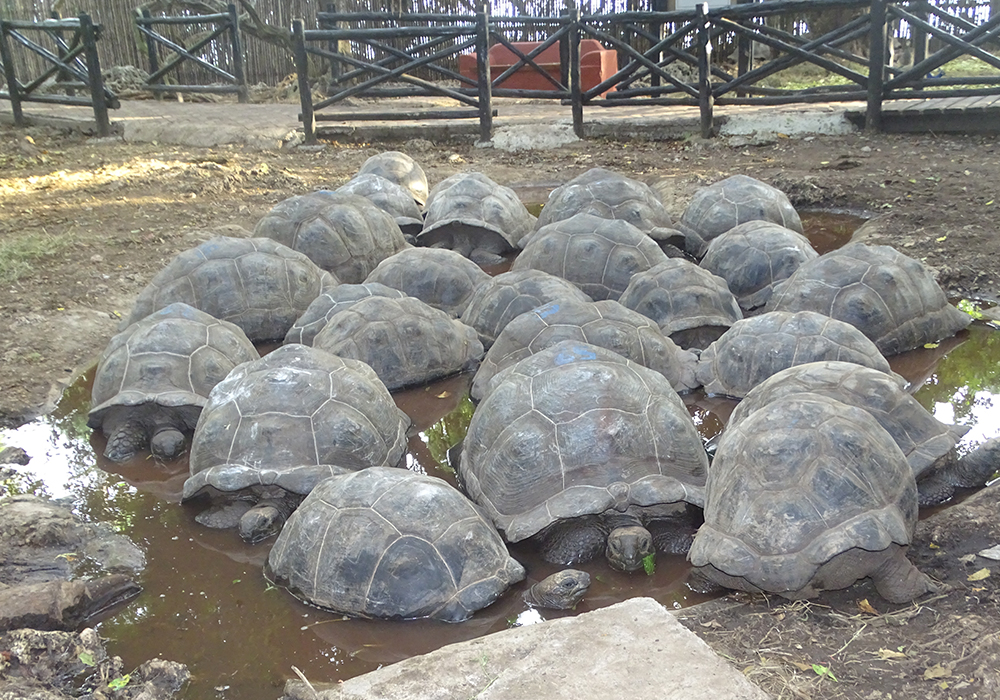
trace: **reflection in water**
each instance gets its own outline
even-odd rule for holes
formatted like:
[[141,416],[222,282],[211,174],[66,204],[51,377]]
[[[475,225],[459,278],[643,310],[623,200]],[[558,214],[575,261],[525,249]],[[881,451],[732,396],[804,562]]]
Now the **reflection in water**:
[[[142,578],[144,593],[120,613],[98,625],[112,653],[121,655],[129,667],[156,656],[187,663],[194,675],[187,699],[232,698],[251,700],[277,697],[294,664],[313,680],[340,680],[447,644],[515,626],[596,609],[635,596],[649,596],[675,609],[704,600],[685,587],[687,568],[682,558],[660,556],[652,576],[612,571],[601,559],[579,567],[591,574],[593,587],[576,611],[533,611],[520,600],[523,590],[560,568],[542,561],[531,542],[511,546],[512,554],[526,566],[529,577],[495,604],[461,625],[429,621],[392,622],[348,619],[309,607],[268,584],[261,573],[270,544],[248,546],[233,532],[208,530],[193,521],[202,504],[179,506],[182,484],[187,475],[186,460],[163,465],[143,457],[122,465],[103,460],[104,437],[85,427],[90,384],[83,380],[67,391],[56,412],[21,428],[0,432],[0,446],[20,446],[34,458],[14,479],[0,481],[0,493],[33,492],[69,499],[84,518],[109,522],[147,550],[148,566]],[[895,370],[920,387],[914,396],[941,419],[972,426],[965,442],[973,444],[1000,433],[1000,415],[995,397],[1000,391],[1000,334],[978,324],[957,339],[891,359]],[[396,395],[397,404],[413,418],[408,464],[411,468],[455,482],[449,451],[463,436],[475,406],[468,400],[469,374]],[[735,403],[694,393],[684,398],[705,439],[721,431]]]

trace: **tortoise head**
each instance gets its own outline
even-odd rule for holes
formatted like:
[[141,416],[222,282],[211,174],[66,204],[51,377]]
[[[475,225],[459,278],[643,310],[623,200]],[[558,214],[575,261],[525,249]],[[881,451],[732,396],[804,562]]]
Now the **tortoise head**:
[[644,558],[655,552],[652,536],[645,527],[637,526],[627,526],[613,529],[608,535],[605,553],[606,558],[613,567],[626,572],[634,571],[642,568]]

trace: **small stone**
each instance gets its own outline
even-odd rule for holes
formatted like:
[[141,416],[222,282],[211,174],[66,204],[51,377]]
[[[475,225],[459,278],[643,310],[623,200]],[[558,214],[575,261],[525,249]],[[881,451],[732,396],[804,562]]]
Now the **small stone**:
[[1000,545],[996,545],[994,546],[983,550],[978,552],[978,556],[988,559],[996,561],[1000,561]]
[[869,146],[865,146],[861,148],[861,152],[866,153],[870,153],[873,149]]
[[95,263],[102,262],[104,258],[100,254],[96,254],[92,256],[91,255],[90,261]]
[[452,153],[448,158],[448,163],[461,163],[465,162],[461,155],[456,153]]

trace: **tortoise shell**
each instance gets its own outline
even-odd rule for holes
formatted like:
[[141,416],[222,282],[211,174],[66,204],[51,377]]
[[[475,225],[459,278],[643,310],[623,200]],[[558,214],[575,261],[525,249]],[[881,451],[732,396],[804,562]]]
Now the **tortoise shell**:
[[[679,248],[683,247],[683,235],[675,229],[673,220],[660,200],[648,185],[615,172],[600,168],[592,168],[551,192],[535,226],[536,230],[554,222],[566,219],[580,213],[590,214],[601,218],[626,221],[645,233],[659,243],[666,241]],[[527,241],[523,240],[521,244],[522,249]]]
[[698,358],[692,353],[682,350],[663,334],[652,320],[611,300],[593,302],[573,300],[549,303],[518,316],[507,325],[486,355],[476,374],[471,391],[472,398],[479,400],[488,393],[491,381],[500,370],[563,340],[574,340],[609,349],[636,363],[662,373],[678,392],[690,390],[698,386],[693,372]]
[[421,167],[413,158],[406,154],[398,151],[388,151],[369,157],[363,164],[356,175],[374,174],[383,177],[407,190],[419,206],[423,207],[428,197],[428,181],[425,173]]
[[[724,431],[706,485],[705,521],[698,531],[688,557],[692,564],[726,586],[777,593],[790,598],[807,597],[822,589],[841,588],[874,573],[896,549],[909,544],[917,518],[917,490],[910,466],[891,436],[863,410],[818,394],[782,396]],[[823,566],[844,552],[860,552],[860,557],[842,557],[827,567]]]
[[737,322],[715,342],[702,352],[697,369],[697,377],[707,393],[740,398],[773,374],[792,366],[825,360],[836,360],[855,363],[889,374],[892,370],[875,345],[853,326],[814,312],[804,311],[799,313],[771,312]]
[[528,538],[559,520],[634,508],[650,508],[683,501],[701,506],[707,463],[705,448],[684,403],[662,374],[636,364],[607,349],[574,341],[562,341],[503,370],[470,421],[459,466],[459,477],[470,497],[484,508],[510,543]]
[[916,478],[953,450],[960,438],[968,431],[968,427],[947,425],[937,420],[907,392],[901,378],[850,362],[825,361],[799,365],[780,371],[749,391],[733,412],[727,425],[728,429],[775,400],[788,395],[805,393],[820,394],[865,410],[890,434],[906,457]]
[[306,256],[269,238],[241,238],[217,237],[177,255],[150,282],[139,294],[130,314],[121,325],[123,329],[157,310],[176,302],[184,302],[219,319],[229,321],[240,327],[253,343],[282,339],[294,322],[317,296],[339,284],[336,278],[321,269]]
[[890,247],[852,243],[805,263],[776,290],[766,309],[778,311],[817,311],[855,326],[877,345],[880,351],[888,357],[952,335],[968,326],[973,318],[950,305],[944,293],[926,266]]
[[342,284],[316,297],[289,330],[284,339],[284,344],[300,343],[311,346],[315,337],[335,314],[348,308],[358,301],[373,296],[382,296],[392,298],[400,298],[407,295],[400,290],[376,283],[364,283],[362,284]]
[[474,291],[461,318],[463,322],[475,328],[485,348],[489,348],[509,322],[521,314],[552,301],[565,300],[591,301],[590,297],[569,281],[539,270],[530,269],[507,272],[497,275]]
[[413,198],[410,192],[389,179],[373,173],[357,175],[335,191],[347,194],[362,196],[393,217],[404,236],[416,236],[423,227],[423,219],[419,206]]
[[475,263],[455,251],[442,248],[409,248],[383,260],[368,276],[365,283],[377,283],[399,290],[455,317],[459,317],[465,309],[472,294],[476,288],[490,280],[490,276]]
[[212,391],[196,427],[190,454],[190,476],[183,486],[184,501],[204,493],[233,493],[259,485],[276,485],[293,493],[306,494],[322,479],[339,472],[377,466],[398,466],[405,452],[409,417],[397,408],[389,392],[371,368],[361,362],[302,345],[286,345],[257,360],[240,365]]
[[370,618],[411,618],[428,617],[451,622],[463,621],[498,598],[510,585],[525,578],[524,568],[509,556],[505,544],[494,528],[469,500],[443,480],[407,471],[374,467],[351,474],[328,479],[319,484],[290,517],[269,554],[268,563],[277,581],[311,604],[345,614]]
[[771,297],[776,284],[789,277],[804,263],[819,256],[807,238],[796,232],[774,223],[763,221],[751,221],[736,226],[712,240],[700,265],[725,280],[744,313],[765,305]]
[[428,199],[423,228],[417,239],[418,245],[449,248],[460,251],[468,257],[473,249],[482,249],[501,256],[516,250],[519,241],[533,229],[535,220],[513,190],[497,183],[481,173],[457,173],[436,184]]
[[698,190],[684,211],[680,221],[686,239],[685,244],[686,250],[697,258],[703,257],[711,240],[738,225],[749,221],[760,220],[773,222],[799,233],[804,232],[799,216],[784,193],[768,184],[746,175],[734,175],[730,177]]
[[539,269],[572,282],[594,300],[610,299],[617,300],[627,287],[633,275],[649,269],[669,258],[652,239],[627,221],[606,219],[583,213],[544,226],[536,231],[512,265],[511,270]]
[[671,258],[633,276],[619,299],[624,306],[648,317],[658,324],[663,332],[681,347],[703,349],[716,340],[737,321],[743,318],[741,310],[725,280],[689,261],[676,258]]
[[314,347],[323,349],[338,356],[362,361],[369,365],[390,390],[426,383],[471,368],[482,358],[484,351],[474,329],[413,297],[391,298],[374,296],[362,300],[334,316],[314,338]]
[[276,204],[255,226],[254,235],[271,238],[305,254],[320,267],[332,273],[342,283],[361,283],[380,261],[409,246],[394,218],[364,197],[354,194],[321,190],[309,194],[290,197]]

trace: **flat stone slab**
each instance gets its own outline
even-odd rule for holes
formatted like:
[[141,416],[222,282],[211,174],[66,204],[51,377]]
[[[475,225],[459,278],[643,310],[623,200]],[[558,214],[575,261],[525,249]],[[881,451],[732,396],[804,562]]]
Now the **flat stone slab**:
[[580,615],[511,629],[466,642],[449,645],[425,655],[414,657],[323,689],[317,686],[315,695],[301,680],[287,682],[284,696],[289,700],[467,700],[474,697],[480,700],[547,700],[595,698],[626,698],[636,700],[766,700],[770,697],[715,653],[701,639],[681,625],[668,610],[651,598],[637,598]]

